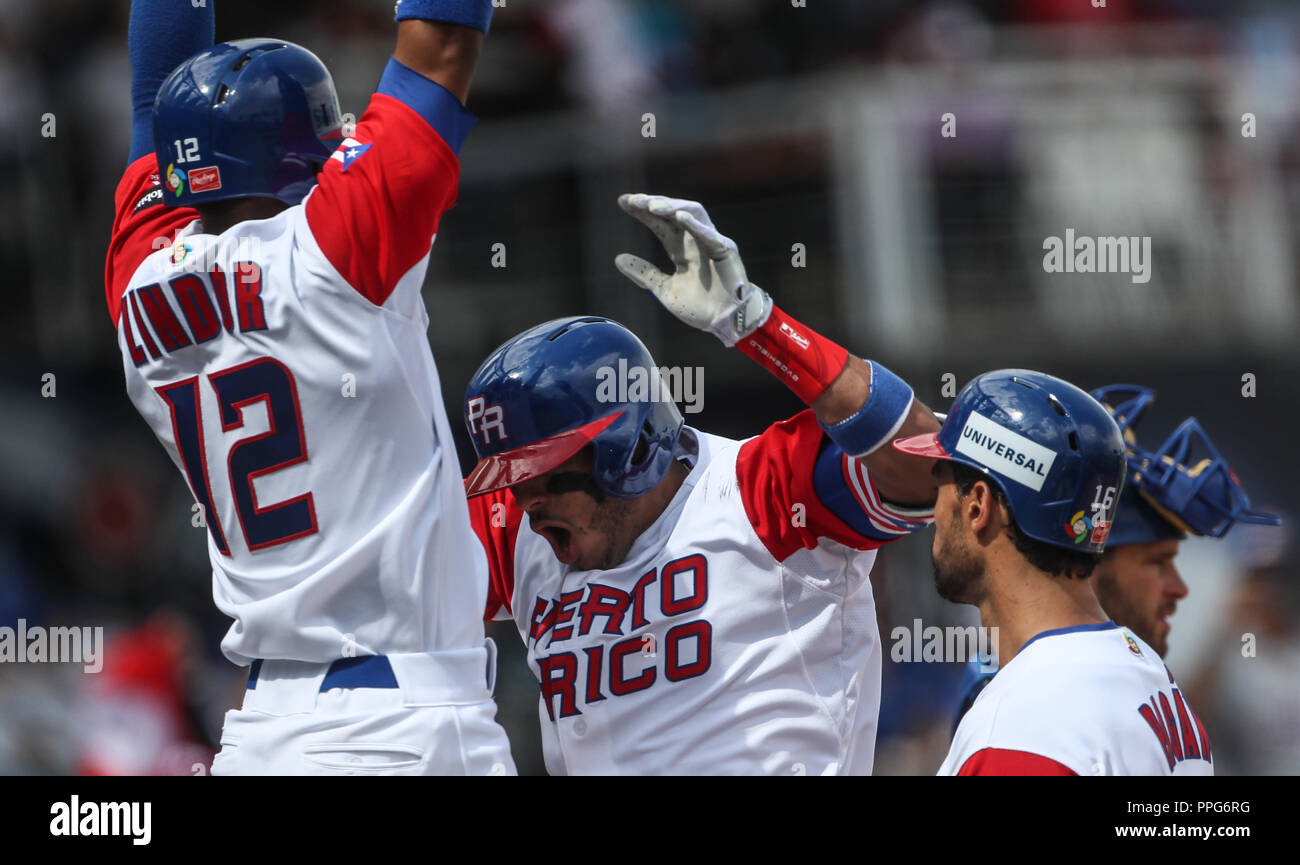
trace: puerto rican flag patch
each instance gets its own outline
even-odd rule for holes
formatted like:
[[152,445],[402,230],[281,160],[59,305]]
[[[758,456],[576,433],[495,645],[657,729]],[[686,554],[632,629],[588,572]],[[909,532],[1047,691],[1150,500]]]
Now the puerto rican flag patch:
[[351,165],[371,148],[373,143],[361,143],[352,138],[346,138],[330,158],[342,162],[342,171],[346,172]]

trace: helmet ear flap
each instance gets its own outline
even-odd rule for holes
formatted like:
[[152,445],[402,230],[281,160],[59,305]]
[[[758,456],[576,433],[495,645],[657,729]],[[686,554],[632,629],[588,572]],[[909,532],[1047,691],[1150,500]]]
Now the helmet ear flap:
[[618,497],[636,497],[649,492],[662,480],[672,462],[674,449],[684,422],[676,404],[670,401],[649,401],[628,404],[629,419],[625,426],[616,423],[601,437],[610,443],[606,451],[598,448],[594,468],[598,484],[606,491]]
[[648,419],[642,425],[631,460],[631,465],[635,468],[639,468],[646,460],[650,454],[649,442],[653,435],[653,430]]

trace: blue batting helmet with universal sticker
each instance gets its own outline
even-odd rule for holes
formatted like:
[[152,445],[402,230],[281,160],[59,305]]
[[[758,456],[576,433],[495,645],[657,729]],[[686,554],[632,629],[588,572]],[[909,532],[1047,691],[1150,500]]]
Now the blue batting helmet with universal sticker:
[[496,349],[474,374],[466,390],[465,419],[479,462],[466,480],[467,495],[474,496],[515,485],[553,470],[589,444],[593,446],[593,476],[599,489],[617,497],[635,497],[651,491],[666,475],[684,421],[667,388],[660,386],[659,371],[647,349],[634,334],[613,320],[589,316],[558,319],[530,328]]
[[306,48],[278,39],[247,39],[217,44],[190,57],[168,75],[158,91],[153,110],[154,147],[167,205],[189,206],[217,200],[245,197],[271,197],[290,205],[298,204],[315,183],[316,174],[341,140],[341,116],[333,80],[323,63]]
[[1109,544],[1115,546],[1183,538],[1187,534],[1221,537],[1237,522],[1280,526],[1280,517],[1251,509],[1249,500],[1236,475],[1218,452],[1196,418],[1186,418],[1156,450],[1150,452],[1138,444],[1134,429],[1156,396],[1153,390],[1135,385],[1110,385],[1090,392],[1114,415],[1128,446],[1127,483],[1121,498]]
[[1023,535],[1061,547],[1094,553],[1103,551],[1125,475],[1125,443],[1119,427],[1105,408],[1087,393],[1056,377],[1025,370],[1000,370],[978,376],[959,393],[939,432],[897,440],[894,446],[903,452],[959,462],[985,473],[1003,493]]

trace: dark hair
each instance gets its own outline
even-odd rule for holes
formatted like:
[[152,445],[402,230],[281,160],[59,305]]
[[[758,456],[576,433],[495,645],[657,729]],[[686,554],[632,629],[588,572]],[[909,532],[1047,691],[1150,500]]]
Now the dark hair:
[[1016,550],[1021,553],[1032,566],[1053,576],[1083,579],[1089,578],[1102,557],[1098,554],[1064,548],[1028,537],[1020,529],[1005,494],[995,479],[979,470],[964,464],[953,461],[949,463],[957,489],[962,497],[969,493],[977,481],[983,480],[988,484],[996,500],[1004,506],[1009,516],[1009,521],[1006,528]]

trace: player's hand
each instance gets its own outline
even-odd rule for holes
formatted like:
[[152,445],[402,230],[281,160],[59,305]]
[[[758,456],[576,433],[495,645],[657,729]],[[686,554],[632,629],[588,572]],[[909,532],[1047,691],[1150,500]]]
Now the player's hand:
[[771,310],[771,301],[767,294],[748,281],[736,244],[717,230],[701,204],[692,201],[644,194],[624,194],[617,199],[620,207],[652,230],[664,246],[676,269],[675,274],[666,274],[640,257],[625,252],[615,258],[616,268],[634,283],[652,293],[675,316],[686,324],[713,334],[729,347],[763,324]]

